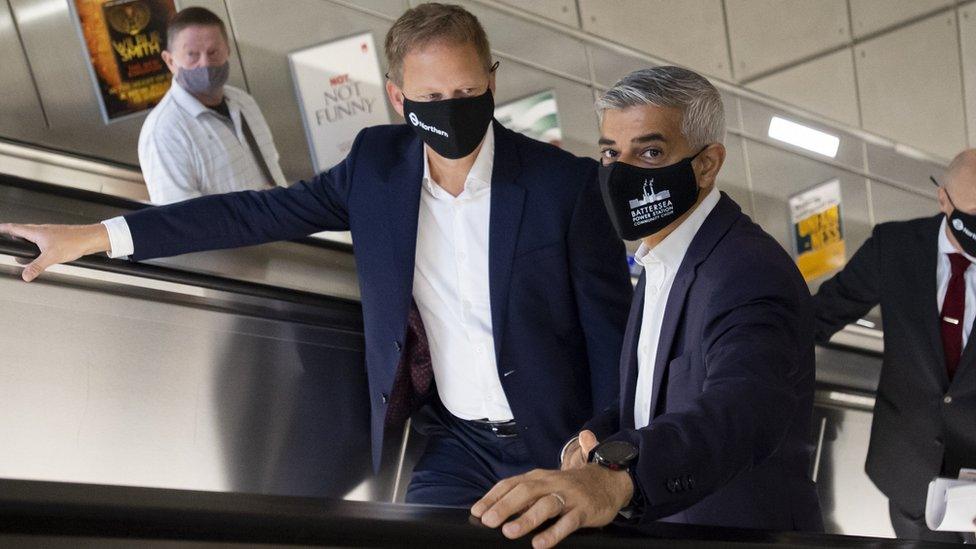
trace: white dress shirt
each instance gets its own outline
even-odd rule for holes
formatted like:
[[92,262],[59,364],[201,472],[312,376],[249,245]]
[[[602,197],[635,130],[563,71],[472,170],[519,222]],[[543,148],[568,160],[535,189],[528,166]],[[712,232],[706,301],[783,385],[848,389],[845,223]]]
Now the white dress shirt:
[[452,414],[463,419],[511,420],[513,416],[498,374],[493,338],[489,286],[489,233],[491,182],[494,151],[493,129],[489,127],[481,149],[466,179],[463,191],[455,198],[433,180],[429,171],[428,150],[424,146],[424,169],[418,222],[413,294],[426,329],[436,384],[441,401]]
[[[428,337],[435,381],[441,401],[451,413],[462,419],[512,420],[513,416],[498,374],[492,328],[489,283],[489,236],[491,181],[494,151],[493,127],[489,127],[481,149],[466,179],[464,191],[455,197],[439,186],[430,175],[426,145],[424,149],[424,170],[418,221],[413,293]],[[124,218],[117,217],[103,222],[108,230],[112,257],[128,256],[134,252],[132,237]]]
[[[948,254],[955,253],[961,253],[950,242],[946,233],[947,224],[944,218],[939,230],[938,244],[939,256],[937,267],[937,305],[940,312],[945,299],[951,274],[951,266]],[[966,347],[976,314],[976,269],[972,266],[965,271],[966,290],[965,295],[965,304],[962,334],[962,349]],[[976,263],[976,258],[962,253],[971,263]]]
[[[266,121],[252,97],[242,90],[229,86],[224,86],[224,94],[230,115],[229,119],[204,105],[174,81],[168,92],[147,117],[141,129],[138,150],[140,163],[152,203],[166,204],[200,196],[244,190],[257,190],[287,184],[279,165],[279,157]],[[273,181],[268,180],[243,131],[242,116],[245,118],[264,159]]]
[[714,187],[694,211],[670,234],[652,249],[642,243],[635,255],[635,260],[645,268],[645,284],[642,320],[637,349],[638,374],[634,407],[635,428],[639,429],[648,425],[650,421],[655,363],[659,342],[660,332],[667,302],[676,274],[692,241],[707,217],[719,201],[720,193]]

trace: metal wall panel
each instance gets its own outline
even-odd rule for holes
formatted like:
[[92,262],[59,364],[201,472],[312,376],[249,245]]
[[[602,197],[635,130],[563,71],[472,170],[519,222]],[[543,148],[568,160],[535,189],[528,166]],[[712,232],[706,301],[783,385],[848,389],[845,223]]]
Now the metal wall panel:
[[851,126],[857,127],[860,123],[859,109],[854,71],[853,53],[851,48],[845,48],[838,51],[749,83],[748,87],[774,98],[779,99]]
[[573,27],[579,27],[579,16],[575,0],[498,0],[499,3],[506,4],[558,22],[565,25]]
[[846,43],[851,39],[846,0],[820,0],[813,2],[802,0],[726,0],[729,38],[736,80],[742,80]]
[[511,61],[503,62],[498,71],[496,79],[497,103],[501,104],[548,89],[554,89],[558,108],[558,115],[563,135],[563,148],[579,156],[597,157],[598,153],[597,141],[599,138],[596,113],[593,107],[593,96],[590,88],[565,79],[554,77],[536,69]]
[[731,77],[722,6],[721,0],[689,0],[681,2],[672,2],[668,0],[621,0],[611,3],[600,0],[579,0],[580,14],[584,30],[604,38],[700,71],[707,74],[727,79]]
[[853,27],[852,32],[855,37],[859,37],[879,31],[933,11],[951,6],[954,0],[849,0]]
[[724,143],[726,148],[726,159],[721,169],[716,183],[719,190],[726,192],[730,197],[738,203],[744,213],[749,216],[753,216],[751,193],[747,179],[745,166],[743,140],[740,136],[728,134]]
[[976,144],[976,107],[976,6],[969,4],[958,9],[958,20],[960,27],[960,39],[962,63],[962,75],[964,86],[966,121],[969,147]]
[[46,124],[24,51],[16,27],[8,2],[0,2],[0,65],[4,74],[0,81],[0,96],[3,100],[0,104],[0,136],[24,140],[35,140],[42,136],[46,128]]
[[[379,48],[391,23],[386,19],[320,0],[290,0],[289,9],[283,10],[275,3],[262,0],[229,0],[227,4],[234,26],[245,72],[249,75],[251,93],[261,108],[269,125],[281,157],[280,164],[287,178],[292,181],[313,176],[311,158],[287,58],[289,52],[367,31],[371,32]],[[381,63],[385,70],[385,57],[380,53]],[[383,108],[389,108],[385,102]]]
[[407,9],[412,6],[408,0],[325,0],[330,1],[336,4],[348,7],[351,6],[371,11],[389,18],[397,18]]
[[[863,156],[862,140],[849,134],[841,132],[827,124],[783,112],[748,99],[740,99],[743,121],[742,130],[752,136],[762,139],[768,139],[768,129],[773,116],[778,116],[837,137],[841,140],[836,155],[832,160],[857,170],[861,170],[865,168]],[[781,146],[789,150],[797,150],[817,157],[821,156],[790,144],[782,143]],[[831,160],[823,155],[823,160]]]
[[51,128],[44,136],[43,145],[130,164],[137,164],[137,141],[144,115],[138,115],[106,125],[102,119],[92,77],[88,69],[89,63],[81,37],[69,11],[68,2],[63,0],[9,0],[20,29],[29,62],[33,68],[43,105]]
[[588,80],[589,71],[583,43],[564,34],[471,1],[458,0],[458,3],[477,16],[487,32],[493,50],[565,74]]
[[889,221],[899,221],[922,217],[929,217],[939,213],[939,207],[936,198],[936,189],[932,186],[931,193],[931,199],[927,199],[916,194],[907,192],[890,186],[871,182],[871,194],[875,223],[883,223]]
[[905,156],[890,148],[866,143],[866,162],[870,173],[892,179],[920,192],[923,197],[934,196],[934,187],[929,178],[931,176],[942,182],[946,167],[938,164]]
[[788,197],[835,178],[840,180],[842,200],[841,209],[848,259],[870,234],[871,227],[868,212],[868,201],[865,180],[841,170],[758,143],[747,142],[747,151],[750,162],[753,197],[755,204],[754,219],[783,245],[794,256],[788,205]]
[[855,46],[855,58],[863,124],[866,129],[949,159],[966,145],[966,129],[963,114],[962,86],[955,14],[951,12],[930,18]]

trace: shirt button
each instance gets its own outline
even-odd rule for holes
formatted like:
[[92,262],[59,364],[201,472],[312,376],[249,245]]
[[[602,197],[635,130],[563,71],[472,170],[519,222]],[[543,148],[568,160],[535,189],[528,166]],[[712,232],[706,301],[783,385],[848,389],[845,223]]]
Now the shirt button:
[[475,352],[480,355],[484,353],[484,347],[483,345],[479,345],[475,347]]
[[467,254],[463,252],[458,253],[458,257],[459,261],[463,262],[466,261],[467,257]]
[[386,393],[382,393],[381,395],[381,399],[383,404],[387,404],[388,402],[388,396]]
[[394,345],[397,352],[401,351],[402,347],[402,345],[399,341],[395,340],[394,341]]
[[949,404],[951,404],[953,400],[951,396],[947,395],[946,395],[943,400],[944,403],[948,405]]

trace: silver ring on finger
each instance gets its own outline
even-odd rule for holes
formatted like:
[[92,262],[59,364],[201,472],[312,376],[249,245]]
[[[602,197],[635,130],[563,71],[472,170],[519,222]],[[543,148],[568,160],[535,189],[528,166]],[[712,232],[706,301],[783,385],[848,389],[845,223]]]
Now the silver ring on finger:
[[566,502],[564,498],[556,492],[553,492],[548,495],[553,497],[558,501],[560,505],[560,509],[561,509],[565,508],[566,504]]

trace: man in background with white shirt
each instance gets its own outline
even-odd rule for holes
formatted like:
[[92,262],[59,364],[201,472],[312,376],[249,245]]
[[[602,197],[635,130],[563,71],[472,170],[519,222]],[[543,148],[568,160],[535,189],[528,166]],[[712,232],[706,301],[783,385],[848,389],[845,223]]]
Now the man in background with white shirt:
[[634,72],[617,83],[596,103],[601,117],[601,191],[612,221],[623,239],[643,241],[635,257],[645,268],[636,288],[621,353],[622,390],[616,403],[587,423],[585,430],[565,447],[562,471],[535,471],[502,481],[471,509],[473,514],[511,539],[525,535],[550,518],[559,517],[555,524],[534,538],[534,548],[550,547],[579,527],[606,525],[619,515],[643,523],[655,521],[785,531],[823,531],[817,492],[809,478],[811,448],[809,436],[814,390],[813,316],[809,291],[795,264],[779,244],[746,216],[732,199],[714,187],[724,159],[724,111],[719,93],[704,77],[680,67],[658,67]]
[[976,200],[976,148],[961,152],[951,163],[945,177],[937,191],[941,213],[932,217],[879,224],[842,271],[821,286],[815,298],[818,341],[827,342],[833,334],[880,304],[884,328],[884,354],[865,469],[876,486],[888,497],[890,519],[898,538],[956,542],[966,539],[961,533],[928,530],[924,514],[928,485],[934,477],[957,478],[961,468],[976,468],[976,348],[972,334],[976,307]]
[[228,37],[225,26],[218,16],[205,8],[191,7],[177,13],[167,26],[167,48],[161,55],[174,76],[171,88],[145,120],[139,138],[139,159],[152,203],[166,204],[205,195],[245,190],[258,190],[286,184],[270,130],[254,99],[244,91],[226,84],[230,70]]

